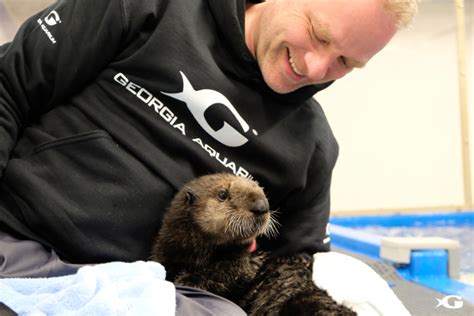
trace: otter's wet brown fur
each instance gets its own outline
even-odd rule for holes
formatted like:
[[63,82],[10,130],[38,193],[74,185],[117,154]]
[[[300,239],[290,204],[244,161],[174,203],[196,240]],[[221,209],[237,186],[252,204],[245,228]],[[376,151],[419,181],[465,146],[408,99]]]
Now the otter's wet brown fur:
[[312,281],[312,257],[303,255],[296,255],[291,257],[273,258],[262,252],[249,253],[249,248],[256,237],[262,235],[273,236],[276,232],[276,223],[269,209],[269,204],[263,191],[256,182],[229,174],[222,173],[199,177],[183,186],[172,201],[152,249],[151,259],[159,262],[164,265],[167,271],[167,279],[178,285],[189,286],[204,289],[227,298],[239,304],[248,314],[256,315],[355,315],[355,313],[333,301],[326,292],[317,288]]

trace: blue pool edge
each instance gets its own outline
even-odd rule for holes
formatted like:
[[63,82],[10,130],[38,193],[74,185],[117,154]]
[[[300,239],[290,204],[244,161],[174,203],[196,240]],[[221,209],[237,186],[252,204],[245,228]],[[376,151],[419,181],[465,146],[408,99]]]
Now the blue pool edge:
[[406,280],[414,282],[448,295],[457,295],[474,304],[474,286],[462,282],[449,276],[449,255],[447,249],[413,249],[410,254],[410,263],[402,264],[388,260],[381,256],[381,247],[383,236],[354,229],[350,227],[361,227],[374,225],[388,227],[400,226],[417,227],[425,225],[465,225],[474,226],[474,212],[451,212],[447,213],[427,214],[410,214],[382,216],[366,216],[334,217],[330,219],[331,245],[346,251],[364,255],[376,260],[386,262],[394,266],[400,276]]

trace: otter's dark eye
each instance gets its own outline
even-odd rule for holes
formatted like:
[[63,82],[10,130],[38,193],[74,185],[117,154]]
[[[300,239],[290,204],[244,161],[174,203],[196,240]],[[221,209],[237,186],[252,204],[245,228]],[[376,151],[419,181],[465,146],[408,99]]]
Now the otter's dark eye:
[[228,199],[229,198],[229,194],[228,190],[222,190],[218,192],[218,196],[217,194],[219,200],[224,201]]

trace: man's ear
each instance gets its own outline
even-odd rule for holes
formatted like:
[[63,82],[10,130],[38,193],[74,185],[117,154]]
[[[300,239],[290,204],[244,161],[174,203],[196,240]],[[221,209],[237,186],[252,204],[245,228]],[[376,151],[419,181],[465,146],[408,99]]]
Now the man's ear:
[[196,199],[196,198],[195,194],[190,191],[187,191],[185,195],[186,197],[186,204],[187,202],[188,206],[192,206],[194,203]]

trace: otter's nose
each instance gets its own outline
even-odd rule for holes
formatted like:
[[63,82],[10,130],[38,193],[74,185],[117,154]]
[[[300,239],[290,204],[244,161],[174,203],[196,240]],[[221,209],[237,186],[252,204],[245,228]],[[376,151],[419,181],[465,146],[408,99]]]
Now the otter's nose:
[[268,207],[266,201],[262,199],[259,199],[251,206],[250,211],[257,215],[266,213],[267,211],[268,213]]

